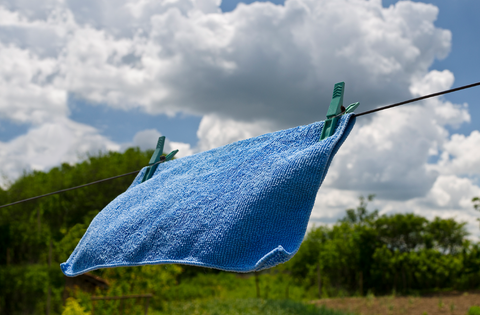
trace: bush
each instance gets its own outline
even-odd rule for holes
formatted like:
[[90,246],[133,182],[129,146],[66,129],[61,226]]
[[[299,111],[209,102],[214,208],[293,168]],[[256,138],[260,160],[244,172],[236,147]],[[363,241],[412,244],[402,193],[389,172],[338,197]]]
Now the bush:
[[470,307],[469,311],[468,311],[467,315],[480,315],[480,307],[478,306],[474,306]]
[[90,313],[85,311],[85,309],[81,306],[79,304],[75,299],[70,297],[70,298],[67,299],[65,308],[62,314],[63,315],[90,315]]

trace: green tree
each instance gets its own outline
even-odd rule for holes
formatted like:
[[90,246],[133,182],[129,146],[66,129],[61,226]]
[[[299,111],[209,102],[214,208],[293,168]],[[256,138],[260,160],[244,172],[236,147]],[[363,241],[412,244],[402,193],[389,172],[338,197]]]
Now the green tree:
[[354,224],[358,223],[362,224],[363,223],[367,223],[372,221],[378,217],[378,210],[374,210],[372,213],[367,210],[368,202],[372,202],[375,196],[374,194],[369,194],[366,199],[363,195],[359,197],[359,205],[354,209],[347,209],[345,217],[339,220],[339,222],[342,222]]
[[[59,266],[69,255],[88,226],[93,217],[112,200],[128,188],[134,176],[129,176],[91,186],[0,209],[0,313],[10,314],[25,313],[43,313],[44,309],[49,309],[54,314],[61,312],[61,294],[63,290],[64,282]],[[0,204],[4,204],[54,191],[137,170],[146,165],[152,152],[142,152],[137,149],[128,149],[124,153],[112,152],[90,157],[83,162],[75,165],[63,164],[46,172],[35,171],[31,173],[25,173],[6,190],[0,190]]]
[[461,251],[465,238],[468,234],[465,228],[466,222],[459,223],[452,219],[443,219],[436,217],[433,221],[428,223],[426,229],[427,234],[425,237],[425,242],[428,248],[435,248],[445,253],[455,254]]
[[379,240],[391,250],[393,251],[397,250],[401,252],[409,252],[425,244],[425,237],[428,220],[423,217],[410,213],[405,214],[383,215],[373,222],[373,227],[378,233]]
[[71,297],[69,297],[66,301],[66,305],[64,310],[61,315],[90,315],[90,313],[85,311],[85,309],[79,304],[77,300]]
[[436,218],[430,221],[423,217],[412,213],[378,215],[378,211],[368,211],[368,202],[373,201],[373,195],[366,198],[361,197],[356,209],[346,209],[346,215],[331,227],[325,226],[316,227],[309,231],[296,256],[286,265],[296,279],[303,279],[303,284],[316,292],[315,286],[320,283],[318,275],[321,275],[322,290],[329,295],[347,294],[364,294],[369,291],[379,294],[390,293],[394,290],[403,293],[423,291],[438,288],[471,287],[475,285],[477,277],[477,245],[472,245],[466,238],[465,223],[459,223],[452,219]]
[[[474,209],[480,211],[480,197],[474,197],[472,200]],[[476,219],[480,222],[480,218]]]
[[474,202],[474,207],[475,209],[480,211],[480,197],[474,197],[472,200],[473,204]]

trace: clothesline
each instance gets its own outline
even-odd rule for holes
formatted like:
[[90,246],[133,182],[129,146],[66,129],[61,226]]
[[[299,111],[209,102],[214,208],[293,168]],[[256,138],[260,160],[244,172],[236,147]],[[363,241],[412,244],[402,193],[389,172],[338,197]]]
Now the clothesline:
[[458,91],[474,87],[480,85],[480,81],[472,84],[466,85],[456,88],[443,91],[423,96],[405,101],[385,106],[381,107],[371,110],[356,114],[354,115],[357,117],[368,114],[398,106],[418,101],[441,95],[447,94]]
[[[422,100],[458,91],[470,88],[477,86],[480,86],[480,82],[466,85],[460,87],[439,92],[427,95],[397,103],[381,107],[371,110],[359,113],[354,115],[357,117],[373,113],[379,111]],[[53,195],[58,194],[92,185],[100,183],[127,176],[136,174],[140,172],[140,170],[135,171],[107,178],[96,181],[81,185],[64,189],[49,193],[25,199],[21,200],[11,203],[0,206],[0,208],[3,208],[34,200]],[[164,161],[161,161],[154,164],[162,163]]]

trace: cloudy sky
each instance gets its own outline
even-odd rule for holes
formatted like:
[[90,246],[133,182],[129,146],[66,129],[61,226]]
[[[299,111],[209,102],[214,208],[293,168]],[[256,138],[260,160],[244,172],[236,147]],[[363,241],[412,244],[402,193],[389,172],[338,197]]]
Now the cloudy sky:
[[[111,150],[122,151],[129,147],[153,148],[160,134],[168,138],[168,149],[180,149],[180,157],[264,133],[324,119],[334,83],[346,81],[345,103],[360,101],[360,111],[461,85],[480,81],[480,43],[478,39],[480,2],[471,0],[445,0],[420,2],[384,0],[296,0],[261,2],[227,0],[0,0],[0,184],[5,188],[25,170],[46,170],[63,162],[75,163],[90,153]],[[466,221],[471,232],[478,236],[480,229],[470,199],[480,195],[480,92],[479,88],[358,118],[354,129],[335,159],[319,192],[311,223],[332,223],[344,214],[346,208],[356,206],[358,195],[377,194],[373,207],[384,213],[412,211],[430,218],[438,216]]]

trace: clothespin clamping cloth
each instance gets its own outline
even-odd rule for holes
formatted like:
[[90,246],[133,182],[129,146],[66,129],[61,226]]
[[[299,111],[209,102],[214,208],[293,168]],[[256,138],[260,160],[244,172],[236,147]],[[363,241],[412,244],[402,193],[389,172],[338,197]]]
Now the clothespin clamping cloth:
[[[75,276],[97,268],[158,264],[185,264],[238,272],[249,272],[262,270],[286,262],[297,252],[304,237],[319,188],[335,155],[354,126],[355,118],[353,114],[340,115],[336,111],[328,118],[336,121],[336,127],[331,122],[326,129],[322,121],[262,135],[163,163],[160,156],[163,149],[163,140],[160,140],[150,165],[141,171],[128,189],[109,204],[94,218],[85,234],[69,258],[61,267],[66,276]],[[336,90],[335,97],[342,97],[343,84]],[[324,128],[328,139],[318,141]]]
[[156,170],[159,164],[168,161],[172,159],[178,151],[179,150],[175,150],[165,156],[163,156],[163,152],[165,141],[165,136],[161,136],[158,140],[156,148],[149,162],[149,165],[146,170],[143,177],[142,182],[144,182],[152,177]]
[[339,83],[335,84],[332,99],[329,108],[327,112],[327,117],[321,134],[320,141],[333,135],[335,131],[338,121],[341,115],[353,112],[361,103],[357,102],[349,105],[346,109],[343,105],[343,99],[345,87],[344,81]]

